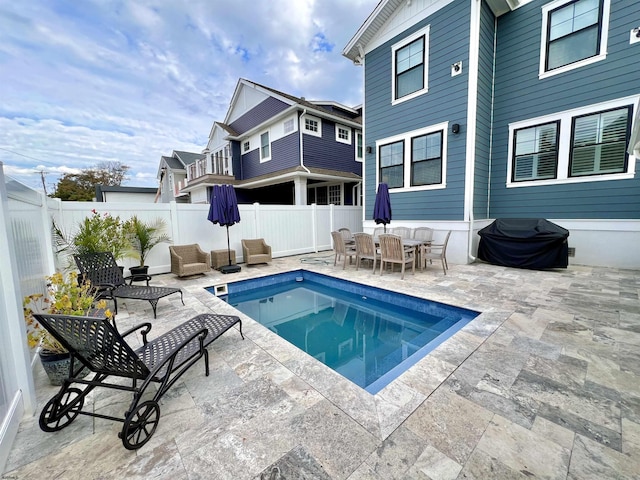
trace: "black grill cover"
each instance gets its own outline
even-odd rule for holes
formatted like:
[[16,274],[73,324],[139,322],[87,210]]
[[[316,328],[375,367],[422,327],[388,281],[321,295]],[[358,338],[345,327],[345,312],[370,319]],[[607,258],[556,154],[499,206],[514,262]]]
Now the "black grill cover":
[[532,269],[563,268],[568,267],[568,246],[567,239],[569,235],[569,231],[545,219],[530,218],[520,219],[496,219],[493,223],[482,229],[478,233],[481,237],[478,250],[478,258],[493,264],[505,266]]

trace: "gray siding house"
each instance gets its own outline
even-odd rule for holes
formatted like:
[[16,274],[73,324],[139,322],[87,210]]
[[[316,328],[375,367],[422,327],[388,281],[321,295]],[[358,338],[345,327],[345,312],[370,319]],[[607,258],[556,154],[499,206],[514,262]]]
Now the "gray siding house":
[[191,203],[207,203],[214,184],[228,183],[234,185],[239,203],[249,203],[306,205],[313,203],[319,204],[356,205],[360,204],[363,145],[360,107],[351,108],[334,102],[308,101],[241,78],[237,85],[224,121],[215,121],[212,127],[207,147],[203,151],[200,159],[192,163],[186,170],[186,182],[180,189],[180,193],[189,195]]
[[640,180],[636,172],[636,155],[640,155],[639,113],[640,89],[640,2],[624,0],[381,0],[342,52],[364,69],[365,85],[363,112],[365,146],[364,187],[366,228],[373,228],[372,211],[377,184],[389,183],[395,225],[431,226],[441,231],[453,230],[448,257],[456,263],[473,262],[479,239],[477,231],[497,218],[544,217],[570,230],[569,244],[576,250],[571,263],[625,267],[640,267]]

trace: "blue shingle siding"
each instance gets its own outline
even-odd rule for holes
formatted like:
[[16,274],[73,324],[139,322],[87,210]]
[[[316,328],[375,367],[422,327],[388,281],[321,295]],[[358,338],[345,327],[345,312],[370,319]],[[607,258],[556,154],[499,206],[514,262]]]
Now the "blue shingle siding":
[[336,141],[336,130],[335,123],[326,120],[322,120],[322,138],[307,134],[303,134],[304,161],[305,166],[312,168],[319,168],[336,170],[353,173],[361,175],[361,163],[355,161],[355,134],[354,129],[351,129],[351,144],[347,144]]
[[243,168],[243,179],[245,180],[266,174],[270,174],[299,165],[299,140],[297,134],[291,134],[271,142],[271,159],[262,163],[260,162],[259,149],[255,149],[242,156]]
[[624,0],[612,0],[608,37],[607,56],[604,60],[544,79],[538,79],[542,20],[541,7],[548,2],[540,0],[529,3],[498,19],[493,148],[491,175],[491,190],[490,217],[532,216],[554,218],[640,218],[640,184],[637,173],[635,179],[510,188],[506,188],[508,156],[509,123],[537,117],[640,93],[640,61],[630,61],[630,56],[634,50],[636,59],[640,58],[640,48],[636,45],[629,45],[629,31],[634,25],[628,19],[640,18],[640,2]]
[[229,125],[232,129],[241,134],[266,121],[291,106],[286,103],[273,97],[268,97],[268,98],[244,114]]
[[495,17],[485,2],[482,3],[479,45],[478,103],[477,108],[476,143],[475,158],[473,214],[475,219],[482,219],[488,217],[489,185],[489,172],[492,99],[495,26]]
[[[466,70],[459,76],[451,77],[451,64],[461,60],[468,66],[470,1],[459,0],[448,5],[366,55],[365,65],[366,145],[375,149],[376,140],[447,121],[465,126],[467,115],[467,99],[468,75]],[[397,220],[433,220],[440,219],[459,220],[463,218],[465,163],[465,134],[448,135],[447,189],[391,193],[393,218]],[[391,105],[392,65],[392,45],[430,24],[428,78],[428,93],[396,105]],[[367,155],[366,170],[366,218],[371,218],[376,188],[376,168],[375,155]]]

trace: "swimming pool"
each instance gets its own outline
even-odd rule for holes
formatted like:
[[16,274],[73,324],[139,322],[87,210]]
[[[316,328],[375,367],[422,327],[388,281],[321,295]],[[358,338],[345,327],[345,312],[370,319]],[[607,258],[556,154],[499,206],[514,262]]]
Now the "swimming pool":
[[207,288],[248,316],[323,363],[370,393],[375,394],[477,316],[479,312],[452,306],[303,270],[289,272]]

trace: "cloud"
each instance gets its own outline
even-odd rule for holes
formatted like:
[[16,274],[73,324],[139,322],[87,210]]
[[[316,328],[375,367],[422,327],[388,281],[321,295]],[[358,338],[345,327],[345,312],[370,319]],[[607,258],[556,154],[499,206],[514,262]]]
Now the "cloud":
[[[31,0],[27,2],[5,2],[0,8],[0,83],[4,94],[0,109],[0,159],[11,172],[35,171],[38,165],[46,168],[51,187],[63,170],[89,168],[102,161],[119,161],[131,167],[129,185],[155,186],[159,158],[175,150],[202,151],[213,122],[223,120],[238,79],[245,78],[308,99],[334,100],[352,106],[362,102],[362,70],[340,55],[343,48],[376,4],[378,0],[220,1],[201,0],[152,2],[147,0],[99,1],[63,1]],[[18,178],[31,186],[41,188],[39,173]]]

